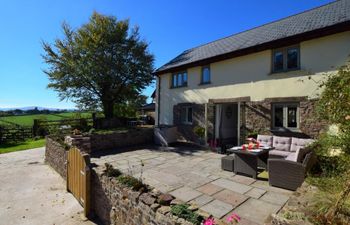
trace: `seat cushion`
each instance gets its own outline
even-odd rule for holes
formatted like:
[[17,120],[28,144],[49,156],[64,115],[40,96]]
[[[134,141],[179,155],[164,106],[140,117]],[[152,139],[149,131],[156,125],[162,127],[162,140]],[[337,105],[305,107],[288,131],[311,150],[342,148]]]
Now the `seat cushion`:
[[290,151],[291,143],[291,138],[287,137],[285,137],[273,136],[273,147],[276,149],[274,150],[287,151],[289,152]]
[[285,159],[285,160],[294,161],[292,162],[297,162],[298,160],[298,153],[296,152],[291,152]]
[[273,136],[267,135],[259,135],[257,136],[257,140],[261,145],[266,146],[270,146],[271,148],[273,141]]
[[314,140],[313,139],[309,139],[295,138],[293,137],[291,141],[291,146],[290,151],[295,152],[299,149],[302,148],[304,148],[311,144]]
[[285,158],[289,156],[289,155],[292,153],[288,151],[274,150],[270,150],[269,153],[270,156],[276,156]]

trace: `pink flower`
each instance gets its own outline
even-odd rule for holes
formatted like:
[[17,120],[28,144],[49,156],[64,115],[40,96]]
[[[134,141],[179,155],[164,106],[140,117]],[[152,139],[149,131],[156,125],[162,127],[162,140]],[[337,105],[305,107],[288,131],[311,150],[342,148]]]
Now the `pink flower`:
[[233,222],[238,223],[241,219],[237,214],[233,213],[232,215],[227,218],[228,223],[229,222]]
[[215,225],[215,221],[213,217],[211,216],[205,220],[203,224],[204,225]]

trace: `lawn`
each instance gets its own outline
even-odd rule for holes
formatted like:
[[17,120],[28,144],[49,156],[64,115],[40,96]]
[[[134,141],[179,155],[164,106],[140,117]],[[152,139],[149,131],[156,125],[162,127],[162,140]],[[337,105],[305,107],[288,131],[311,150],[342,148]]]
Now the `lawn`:
[[45,146],[45,139],[41,139],[37,140],[28,140],[24,142],[18,143],[0,144],[0,154],[17,151],[25,150],[29,149],[42,147]]
[[33,126],[34,120],[34,119],[51,120],[59,120],[72,118],[76,118],[79,116],[85,118],[91,118],[91,113],[85,113],[65,112],[67,113],[51,114],[44,114],[28,115],[8,116],[4,117],[0,117],[0,124],[9,124],[5,122],[7,122],[14,123],[23,126]]

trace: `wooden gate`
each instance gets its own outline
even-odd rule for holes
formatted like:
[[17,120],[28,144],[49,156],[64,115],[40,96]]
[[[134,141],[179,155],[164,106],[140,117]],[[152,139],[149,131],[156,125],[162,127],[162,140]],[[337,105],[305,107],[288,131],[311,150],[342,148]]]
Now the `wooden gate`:
[[90,155],[81,151],[77,148],[73,147],[68,152],[67,161],[68,165],[67,166],[67,190],[73,194],[73,195],[79,202],[84,208],[84,214],[87,218],[90,211]]

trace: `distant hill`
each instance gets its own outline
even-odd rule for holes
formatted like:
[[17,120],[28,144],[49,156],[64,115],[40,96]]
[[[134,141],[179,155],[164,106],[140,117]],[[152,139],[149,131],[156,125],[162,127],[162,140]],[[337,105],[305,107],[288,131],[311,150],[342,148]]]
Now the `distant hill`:
[[74,111],[77,109],[65,109],[55,108],[51,108],[35,106],[28,106],[26,107],[22,107],[6,108],[0,108],[0,111],[10,111],[18,109],[23,111],[34,110],[36,108],[41,111],[43,110],[56,111]]

